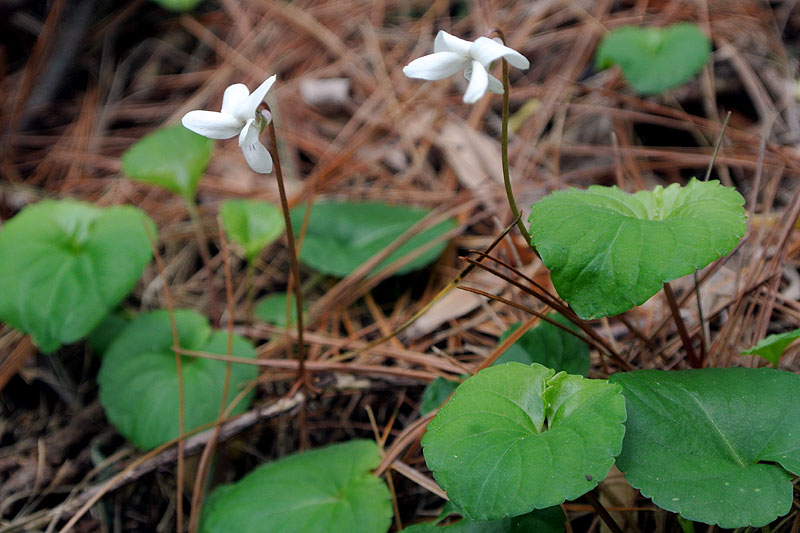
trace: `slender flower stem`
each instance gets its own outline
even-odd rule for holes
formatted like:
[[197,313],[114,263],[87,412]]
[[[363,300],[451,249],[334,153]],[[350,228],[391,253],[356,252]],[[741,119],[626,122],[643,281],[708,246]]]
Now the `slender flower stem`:
[[[303,314],[302,287],[300,281],[298,260],[286,193],[283,179],[276,134],[273,121],[269,120],[268,126],[272,149],[272,156],[274,163],[274,168],[279,190],[280,199],[286,228],[291,270],[297,315],[296,319],[297,333],[297,358],[299,362],[298,378],[304,385],[307,380],[307,374],[305,366],[306,355],[303,334]],[[268,106],[264,104],[267,110],[270,111]]]
[[[509,66],[507,61],[504,57],[502,60],[502,72],[503,94],[501,135],[501,156],[503,175],[506,194],[509,206],[511,210],[513,218],[517,221],[517,226],[527,243],[531,245],[531,236],[525,227],[520,215],[513,193],[510,177],[508,150],[508,130],[510,93]],[[493,28],[489,34],[495,33],[500,38],[504,45],[506,44],[505,36],[502,30],[498,28]]]

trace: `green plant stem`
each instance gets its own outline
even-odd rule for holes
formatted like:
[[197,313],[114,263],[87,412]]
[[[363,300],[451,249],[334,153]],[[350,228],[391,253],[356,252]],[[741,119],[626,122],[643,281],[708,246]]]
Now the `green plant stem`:
[[294,236],[282,172],[276,135],[273,121],[269,120],[268,128],[271,141],[275,173],[278,186],[281,204],[286,228],[291,272],[293,281],[292,285],[295,297],[297,317],[296,321],[297,333],[297,358],[299,362],[298,379],[305,385],[308,377],[305,365],[306,355],[303,334],[303,312],[302,289],[300,281],[298,256],[296,250]]
[[509,72],[508,62],[502,58],[503,95],[501,137],[501,157],[504,183],[507,198],[512,215],[517,222],[517,226],[527,243],[531,245],[531,236],[525,227],[520,215],[514,196],[511,184],[510,176],[508,150],[508,130],[510,89]]
[[684,322],[680,314],[680,310],[678,306],[677,301],[669,283],[665,283],[663,287],[671,312],[688,357],[690,364],[693,368],[701,368],[702,364],[697,355],[693,346]]

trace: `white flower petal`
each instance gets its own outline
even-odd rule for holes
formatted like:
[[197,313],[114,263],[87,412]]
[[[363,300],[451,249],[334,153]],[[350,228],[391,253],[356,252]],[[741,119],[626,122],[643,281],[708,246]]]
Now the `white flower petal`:
[[259,129],[256,125],[256,119],[251,117],[244,125],[239,133],[239,138],[238,140],[240,147],[258,142],[258,137],[260,133]]
[[268,174],[272,172],[273,165],[271,156],[269,152],[259,141],[253,144],[247,145],[241,147],[244,156],[247,162],[253,171],[262,174]]
[[240,83],[236,83],[226,88],[223,96],[221,112],[231,115],[235,115],[240,106],[246,101],[250,93],[246,85]]
[[266,174],[272,172],[272,159],[268,151],[259,140],[259,129],[256,123],[255,119],[249,119],[239,135],[239,144],[245,158],[251,169],[258,173]]
[[472,44],[471,42],[452,35],[440,29],[434,41],[434,52],[453,52],[465,57],[469,54],[469,51]]
[[530,65],[528,60],[520,53],[491,39],[484,37],[479,37],[471,46],[469,52],[470,56],[488,68],[492,62],[502,57],[506,59],[512,66],[523,69],[527,69]]
[[277,76],[273,75],[264,81],[247,99],[239,108],[238,116],[240,116],[243,120],[247,120],[255,116],[256,109],[264,100],[265,96],[276,80]]
[[485,94],[489,84],[488,73],[481,63],[476,60],[472,62],[472,66],[469,83],[463,99],[464,103],[474,103],[480,99]]
[[427,55],[414,60],[402,69],[404,73],[407,77],[429,80],[439,80],[450,76],[465,68],[469,65],[469,60],[456,53],[450,52],[438,52],[433,54]]
[[188,112],[183,118],[181,122],[187,129],[204,136],[213,139],[227,139],[236,136],[242,128],[244,122],[237,118],[228,114],[218,112],[198,110]]
[[504,94],[504,88],[502,82],[497,78],[490,74],[488,75],[489,83],[488,90],[493,93],[500,94]]

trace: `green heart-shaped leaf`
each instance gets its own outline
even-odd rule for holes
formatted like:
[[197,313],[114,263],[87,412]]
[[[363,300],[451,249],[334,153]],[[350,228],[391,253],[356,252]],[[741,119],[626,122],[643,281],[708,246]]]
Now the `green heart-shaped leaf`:
[[128,149],[122,156],[122,170],[129,178],[145,183],[163,188],[193,201],[199,180],[205,171],[213,150],[213,141],[197,134],[178,124],[160,129],[145,136]]
[[549,507],[580,496],[595,487],[607,474],[621,448],[624,433],[625,405],[618,386],[609,384],[604,380],[591,380],[561,372],[555,375],[554,371],[537,364],[508,363],[487,368],[460,385],[451,399],[430,423],[422,440],[425,458],[437,481],[451,500],[472,520],[487,520],[519,515],[537,508]]
[[444,526],[438,526],[436,521],[413,525],[403,529],[402,533],[437,533],[441,531],[449,533],[563,533],[565,529],[566,516],[560,506],[554,506],[548,508],[535,510],[529,513],[514,517],[491,521],[473,521],[465,518],[455,524]]
[[771,334],[760,341],[754,346],[742,352],[742,355],[757,355],[767,360],[777,367],[780,358],[788,347],[796,340],[800,337],[800,329],[796,329],[792,331],[779,334]]
[[711,49],[711,42],[697,25],[689,23],[679,23],[663,28],[624,26],[616,29],[607,34],[598,49],[595,60],[597,68],[604,69],[615,64],[620,66],[625,77],[639,94],[657,94],[687,82],[697,74],[709,60]]
[[77,341],[87,335],[133,288],[153,254],[146,227],[155,235],[155,225],[140,209],[126,206],[103,208],[71,200],[50,201],[46,200],[26,208],[3,226],[0,232],[0,313],[0,320],[30,335],[44,353],[50,353],[61,345]]
[[[140,315],[118,336],[104,355],[98,377],[100,398],[109,420],[119,432],[141,449],[150,449],[179,436],[179,403],[177,374],[170,317],[167,311],[162,310]],[[184,356],[182,360],[185,414],[185,427],[187,431],[217,419],[222,401],[226,367],[226,362],[204,358]],[[193,311],[176,310],[175,317],[181,348],[222,355],[227,352],[227,333],[219,330],[212,331],[206,318]],[[252,365],[232,364],[228,401],[234,398],[245,383],[257,377],[257,367]],[[233,357],[255,358],[256,354],[251,344],[240,336],[233,335]],[[252,392],[232,409],[232,415],[244,412],[252,399]]]
[[283,216],[280,209],[271,203],[252,200],[226,200],[221,206],[220,211],[223,227],[229,238],[243,248],[245,257],[248,261],[252,261],[267,246],[280,237],[285,228]]
[[[308,266],[322,273],[339,277],[345,277],[366,261],[389,245],[406,231],[429,214],[430,210],[387,204],[380,202],[326,202],[313,205],[299,260]],[[454,220],[448,219],[410,238],[374,270],[373,274],[383,267],[428,243],[457,226]],[[400,275],[422,268],[435,260],[447,246],[447,242],[441,242],[428,249],[395,273]],[[300,206],[292,210],[292,225],[297,228],[301,227],[306,206]]]
[[[546,321],[542,321],[538,326],[527,332],[516,342],[509,347],[497,360],[494,364],[499,364],[515,361],[525,364],[538,363],[555,370],[583,376],[587,376],[590,368],[589,346],[577,337]],[[562,315],[554,312],[547,316],[577,332],[578,328]],[[519,327],[518,323],[513,325],[501,335],[499,341],[502,342]]]
[[[297,313],[294,294],[288,295],[284,292],[277,292],[269,295],[262,299],[256,304],[254,312],[257,318],[267,323],[283,327],[287,325],[287,317],[286,313],[287,299],[289,300],[288,304],[290,307],[291,325],[295,323],[297,319]],[[304,301],[304,317],[306,307]]]
[[800,397],[800,376],[771,369],[725,368],[665,372],[652,370],[618,373],[612,376],[611,381],[622,385],[628,411],[627,428],[622,452],[616,461],[629,483],[664,509],[679,513],[686,518],[728,528],[764,525],[790,511],[792,502],[792,477],[789,473],[800,474],[800,405],[796,400]]
[[203,508],[203,519],[199,530],[204,533],[300,533],[322,531],[330,533],[383,533],[389,529],[393,513],[389,492],[384,482],[370,473],[380,462],[379,450],[373,441],[357,440],[295,454],[261,466],[233,485],[219,487],[211,494]]
[[733,249],[746,231],[746,217],[741,196],[734,188],[722,187],[717,181],[701,182],[693,178],[685,188],[673,183],[670,187],[628,194],[615,187],[592,186],[587,190],[556,191],[534,204],[529,218],[533,244],[551,273],[551,278],[558,293],[581,318],[588,319],[618,314],[643,303],[659,291],[663,284],[702,268]]

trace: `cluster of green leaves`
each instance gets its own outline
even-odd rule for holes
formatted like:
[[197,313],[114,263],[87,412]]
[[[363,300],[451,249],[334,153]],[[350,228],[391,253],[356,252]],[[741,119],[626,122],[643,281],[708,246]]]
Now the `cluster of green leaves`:
[[[426,460],[438,482],[467,518],[491,519],[518,516],[580,496],[602,480],[615,460],[629,482],[658,505],[689,519],[725,527],[762,526],[789,512],[792,500],[792,477],[800,473],[800,408],[783,400],[800,395],[800,375],[765,369],[735,368],[682,371],[638,371],[615,373],[607,383],[548,369],[538,362],[580,373],[588,368],[588,355],[575,356],[586,348],[582,341],[557,328],[549,330],[542,326],[522,336],[499,360],[530,362],[493,366],[463,382],[429,425],[423,443]],[[677,185],[629,195],[611,186],[552,193],[533,206],[530,218],[532,242],[550,272],[556,290],[582,318],[594,318],[620,313],[649,299],[667,281],[692,273],[732,250],[744,234],[746,221],[740,194],[715,182],[691,181],[685,188]],[[800,335],[798,331],[771,336],[744,353],[758,354],[777,364],[779,355]],[[435,388],[440,400],[448,390],[441,383]]]

